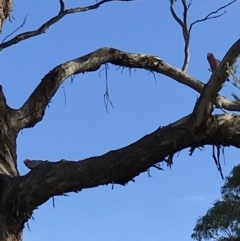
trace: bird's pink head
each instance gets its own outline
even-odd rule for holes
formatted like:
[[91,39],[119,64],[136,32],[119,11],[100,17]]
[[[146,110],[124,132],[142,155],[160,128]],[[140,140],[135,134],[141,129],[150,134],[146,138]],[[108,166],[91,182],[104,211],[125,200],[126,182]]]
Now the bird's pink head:
[[208,53],[207,55],[207,59],[213,59],[214,57],[212,53]]

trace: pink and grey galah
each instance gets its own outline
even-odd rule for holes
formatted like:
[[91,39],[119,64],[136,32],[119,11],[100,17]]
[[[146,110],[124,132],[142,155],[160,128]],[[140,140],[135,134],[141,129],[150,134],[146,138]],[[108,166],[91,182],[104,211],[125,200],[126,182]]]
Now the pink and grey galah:
[[[214,57],[215,56],[211,53],[208,53],[207,55],[207,59],[209,63],[211,70],[213,71],[217,69],[221,62],[222,61],[220,61]],[[229,81],[229,79],[226,80]]]

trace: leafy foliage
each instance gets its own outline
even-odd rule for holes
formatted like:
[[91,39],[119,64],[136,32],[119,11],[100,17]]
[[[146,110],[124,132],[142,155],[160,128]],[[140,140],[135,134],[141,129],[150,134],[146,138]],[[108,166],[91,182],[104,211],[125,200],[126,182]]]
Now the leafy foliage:
[[226,179],[225,183],[221,189],[222,197],[225,199],[233,199],[240,200],[240,165],[238,165],[234,167],[230,174]]
[[240,240],[240,165],[235,166],[230,174],[226,179],[225,183],[221,189],[222,196],[222,200],[215,201],[213,205],[207,212],[204,216],[197,219],[196,225],[193,231],[194,231],[191,237],[197,241],[214,239],[220,241],[233,241]]
[[[238,68],[239,70],[238,65],[236,62],[234,64],[230,66],[227,62],[227,70],[228,68],[227,72],[232,78],[232,82],[234,86],[238,89],[240,89],[240,77],[238,75],[239,73]],[[238,95],[234,93],[232,93],[232,95],[234,98],[236,103],[239,104],[240,104],[240,99]]]

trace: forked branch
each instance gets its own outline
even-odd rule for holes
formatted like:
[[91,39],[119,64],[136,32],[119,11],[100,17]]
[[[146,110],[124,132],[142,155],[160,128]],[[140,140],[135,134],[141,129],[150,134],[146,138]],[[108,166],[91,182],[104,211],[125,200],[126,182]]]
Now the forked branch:
[[[206,17],[197,20],[191,23],[189,28],[189,32],[191,32],[192,29],[195,24],[206,21],[211,19],[215,19],[221,17],[224,13],[225,15],[226,11],[225,9],[229,6],[238,1],[239,0],[234,0],[232,1],[227,4],[223,6],[218,8],[217,10],[213,11],[205,16]],[[222,10],[223,10],[225,11],[219,14],[218,13]]]
[[201,118],[205,118],[210,116],[212,112],[216,96],[223,86],[224,82],[227,80],[228,76],[228,70],[227,65],[232,66],[235,61],[236,61],[240,54],[240,40],[239,38],[232,46],[228,51],[223,59],[220,64],[217,70],[213,72],[213,73],[209,81],[205,87],[195,107],[193,112],[197,118],[196,124],[197,126],[201,124],[202,122]]
[[180,26],[181,26],[184,39],[185,44],[184,51],[184,60],[183,65],[181,69],[185,72],[187,69],[189,63],[190,55],[189,47],[190,39],[190,34],[188,30],[187,21],[187,17],[189,6],[187,6],[186,0],[182,0],[182,2],[184,9],[183,16],[183,20],[180,19],[175,12],[174,7],[175,0],[170,0],[170,10],[173,17]]
[[[226,79],[226,61],[231,65],[239,55],[240,51],[240,40],[238,40],[229,50],[220,65],[217,71],[215,71],[210,80],[203,90],[199,99],[195,106],[193,113],[165,127],[160,128],[136,142],[130,145],[115,151],[111,151],[102,156],[90,158],[76,162],[64,160],[55,163],[41,160],[26,160],[25,163],[31,170],[26,176],[19,177],[19,181],[15,188],[14,192],[19,197],[18,206],[19,211],[18,214],[24,218],[40,205],[55,195],[61,195],[68,192],[78,192],[85,188],[89,188],[96,187],[100,185],[115,184],[125,185],[139,174],[147,170],[158,163],[165,161],[167,156],[173,157],[173,154],[188,147],[196,147],[206,145],[218,145],[223,142],[225,147],[229,145],[240,147],[240,136],[232,134],[240,132],[240,116],[228,114],[210,116],[213,102],[222,85]],[[144,55],[127,53],[111,48],[103,48],[77,59],[68,62],[55,68],[46,75],[22,108],[22,117],[31,116],[25,120],[25,124],[31,124],[34,119],[44,108],[61,83],[69,76],[87,71],[95,71],[100,68],[101,64],[110,63],[127,67],[133,67],[142,68],[174,76],[186,80],[187,75],[181,71],[170,66],[158,58],[151,55]]]
[[60,6],[60,10],[58,14],[50,19],[39,27],[39,28],[35,30],[22,33],[17,35],[8,41],[4,42],[0,45],[0,51],[4,49],[20,42],[21,41],[34,37],[43,33],[51,26],[67,15],[70,14],[76,13],[90,11],[88,10],[93,10],[98,8],[102,5],[108,2],[119,1],[126,2],[135,1],[133,0],[102,0],[98,2],[95,4],[84,7],[78,7],[74,8],[66,9],[65,8],[64,0],[59,0]]
[[[162,60],[152,55],[129,53],[113,48],[101,48],[91,53],[79,58],[67,62],[56,67],[45,76],[21,108],[15,111],[15,117],[17,120],[18,129],[26,128],[34,126],[38,122],[42,120],[45,110],[51,99],[53,97],[60,86],[67,78],[73,75],[81,73],[95,71],[99,69],[101,65],[108,63],[115,65],[124,67],[144,69],[159,73],[169,77],[195,90],[201,94],[205,85],[202,82],[174,67],[166,63]],[[240,106],[237,104],[229,100],[225,97],[219,96],[216,99],[217,92],[215,94],[214,99],[216,98],[215,106],[229,110],[240,111]],[[237,41],[233,50],[239,51],[239,47],[240,41]],[[220,75],[225,76],[226,74],[225,69],[220,68]],[[227,60],[231,63],[230,59]]]
[[223,13],[218,14],[221,10],[225,9],[229,6],[238,1],[239,0],[234,0],[212,12],[207,15],[203,18],[197,20],[193,22],[188,26],[187,22],[188,14],[189,9],[192,3],[192,1],[190,1],[188,5],[186,1],[187,0],[182,0],[183,10],[183,18],[181,19],[178,17],[174,9],[175,0],[170,0],[170,11],[172,15],[175,20],[181,27],[185,44],[184,49],[184,59],[182,69],[182,71],[186,71],[188,67],[190,58],[190,52],[189,48],[190,42],[190,34],[192,29],[195,24],[220,17],[225,13],[226,13],[226,11],[222,12]]

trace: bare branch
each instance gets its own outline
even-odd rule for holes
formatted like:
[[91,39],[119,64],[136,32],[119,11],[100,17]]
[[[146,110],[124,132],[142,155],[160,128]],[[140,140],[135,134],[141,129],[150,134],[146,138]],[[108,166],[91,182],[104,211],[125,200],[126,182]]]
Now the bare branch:
[[182,0],[183,8],[184,8],[183,17],[183,22],[185,27],[187,28],[187,19],[188,7],[186,1],[187,0]]
[[220,150],[221,146],[217,145],[216,144],[217,151],[217,155],[216,157],[215,150],[215,145],[213,145],[212,148],[212,156],[214,160],[216,166],[223,180],[224,178],[224,176],[222,170],[220,159]]
[[91,5],[84,7],[79,7],[67,9],[65,9],[65,5],[63,0],[59,0],[60,6],[60,10],[58,14],[43,24],[37,29],[35,30],[22,33],[16,36],[10,40],[1,44],[0,45],[0,51],[4,49],[20,42],[29,38],[34,37],[43,33],[51,26],[56,23],[65,16],[69,14],[83,12],[96,9],[98,8],[105,3],[109,2],[118,1],[126,2],[135,1],[133,0],[104,0],[100,1],[93,5]]
[[185,43],[184,52],[185,53],[184,57],[184,61],[182,69],[184,71],[186,71],[189,64],[190,54],[189,48],[190,40],[190,33],[188,32],[187,19],[188,9],[189,9],[187,5],[186,0],[182,0],[183,8],[184,6],[183,19],[184,26],[183,30],[183,34]]
[[190,0],[188,5],[187,6],[188,10],[192,4],[192,0]]
[[173,6],[175,2],[174,0],[170,0],[170,10],[173,17],[179,25],[183,28],[184,28],[183,22],[182,21],[177,15],[175,12],[174,8],[173,7]]
[[[240,139],[239,135],[232,136],[232,132],[236,133],[240,132],[240,116],[228,114],[213,116],[200,131],[196,129],[195,124],[191,121],[192,119],[187,116],[176,122],[162,128],[158,129],[152,133],[147,135],[134,143],[118,150],[108,152],[102,156],[89,158],[84,160],[75,162],[73,161],[62,160],[58,162],[42,162],[43,164],[36,165],[27,175],[17,178],[18,184],[14,193],[19,197],[19,215],[29,213],[50,198],[54,196],[69,192],[77,192],[83,189],[96,187],[100,185],[115,184],[125,185],[130,181],[141,173],[147,171],[151,166],[156,168],[156,164],[163,161],[168,156],[172,155],[180,150],[193,146],[197,147],[205,144],[224,143],[224,145],[233,145],[240,148]],[[235,129],[228,128],[230,125]],[[41,161],[37,160],[35,162],[41,163]]]
[[191,23],[189,29],[189,34],[191,31],[193,26],[198,23],[212,19],[214,19],[220,17],[227,12],[225,10],[223,13],[213,16],[213,15],[218,13],[220,11],[224,9],[229,6],[238,1],[239,0],[234,0],[225,5],[210,13],[203,18],[195,21]]
[[[43,118],[46,108],[60,86],[67,78],[73,75],[81,73],[95,71],[99,69],[102,64],[110,63],[114,65],[125,67],[143,69],[162,74],[167,76],[195,90],[201,94],[204,88],[204,83],[198,80],[176,68],[166,63],[162,60],[152,55],[137,54],[124,52],[113,48],[101,48],[91,53],[79,58],[67,62],[56,67],[47,74],[36,88],[22,107],[15,111],[14,117],[17,121],[17,129],[32,127]],[[240,105],[227,99],[226,97],[218,96],[215,103],[217,108],[223,108],[227,110],[231,110],[240,111]],[[215,95],[216,97],[217,91]]]
[[184,52],[184,63],[183,61],[182,71],[186,72],[189,63],[190,55],[189,47],[190,41],[190,35],[188,31],[187,21],[187,17],[188,11],[190,5],[188,6],[186,2],[186,0],[182,0],[183,8],[184,8],[183,17],[183,21],[178,17],[174,10],[173,6],[175,2],[174,0],[170,0],[170,10],[173,17],[180,26],[181,26],[185,43]]
[[187,19],[188,15],[188,11],[192,3],[192,1],[189,2],[189,4],[187,4],[186,0],[183,0],[181,1],[183,6],[183,20],[180,19],[177,15],[174,9],[175,0],[170,0],[170,11],[173,17],[177,23],[181,26],[183,34],[185,44],[184,49],[184,60],[183,65],[181,69],[185,72],[187,69],[189,64],[190,56],[189,46],[190,44],[190,33],[194,25],[200,22],[202,22],[210,19],[217,18],[221,16],[225,13],[225,11],[222,13],[218,15],[214,15],[217,14],[220,10],[224,9],[232,4],[239,0],[234,0],[227,4],[210,13],[204,18],[197,20],[190,24],[190,26],[188,29]]
[[207,118],[211,115],[213,108],[213,104],[218,93],[220,91],[228,77],[228,70],[227,66],[232,66],[236,61],[240,54],[240,40],[239,38],[232,46],[224,57],[216,71],[214,71],[209,81],[205,87],[195,107],[193,112],[197,118],[196,125],[198,126],[202,124],[203,120]]
[[108,84],[108,72],[107,72],[109,68],[107,64],[105,64],[105,70],[106,86],[106,90],[104,96],[104,102],[107,114],[108,112],[108,105],[109,103],[112,107],[113,108],[114,108],[113,104],[110,98]]
[[27,15],[26,15],[22,24],[11,33],[5,37],[2,41],[3,44],[4,42],[4,41],[16,32],[25,25],[27,19]]
[[160,171],[164,171],[164,169],[160,166],[161,165],[155,164],[152,166]]

